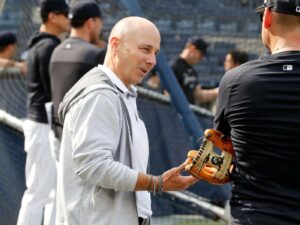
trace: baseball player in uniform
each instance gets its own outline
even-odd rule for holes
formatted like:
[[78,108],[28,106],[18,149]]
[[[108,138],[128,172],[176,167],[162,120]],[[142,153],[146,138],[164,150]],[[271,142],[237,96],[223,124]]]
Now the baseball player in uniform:
[[42,219],[44,219],[43,225],[55,225],[55,203],[56,173],[55,162],[51,155],[49,145],[49,134],[50,130],[46,113],[45,104],[51,100],[50,95],[50,89],[49,66],[51,55],[56,46],[60,43],[59,35],[69,30],[68,6],[65,0],[43,0],[40,4],[40,11],[43,22],[38,32],[33,35],[30,41],[29,46],[27,62],[28,67],[27,84],[27,118],[24,125],[25,145],[25,151],[27,152],[26,165],[26,189],[22,199],[18,220],[18,225],[38,225],[42,224]]
[[193,66],[203,60],[204,57],[207,53],[208,44],[205,40],[198,36],[194,36],[189,38],[184,48],[180,54],[179,57],[172,61],[171,66],[174,73],[177,79],[177,80],[186,96],[188,101],[192,104],[197,104],[210,102],[215,100],[217,96],[218,88],[210,89],[203,89],[199,83],[198,76],[196,71]]
[[54,117],[52,127],[54,131],[51,135],[51,143],[56,160],[58,160],[59,151],[58,153],[62,132],[62,126],[59,122],[57,116],[58,107],[64,96],[67,91],[88,71],[99,64],[103,63],[105,54],[105,50],[98,47],[96,45],[98,37],[102,29],[102,19],[101,12],[96,2],[90,0],[88,1],[78,1],[71,5],[69,16],[71,23],[71,29],[70,36],[59,45],[54,51],[51,58],[50,67],[51,95],[51,99],[53,103],[53,111]]
[[248,62],[227,72],[221,81],[219,89],[218,102],[215,119],[215,128],[224,134],[230,136],[232,141],[236,158],[235,165],[231,178],[233,183],[232,196],[230,201],[231,211],[230,225],[264,225],[268,224],[277,225],[293,225],[300,224],[300,178],[299,174],[300,154],[299,142],[300,130],[300,35],[300,2],[296,0],[265,0],[263,5],[258,10],[262,18],[262,41],[271,53],[256,60]]

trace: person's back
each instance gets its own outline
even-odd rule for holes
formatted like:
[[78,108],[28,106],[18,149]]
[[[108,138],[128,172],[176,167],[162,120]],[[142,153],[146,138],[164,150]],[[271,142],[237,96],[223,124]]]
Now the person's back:
[[195,95],[194,93],[197,86],[198,85],[199,85],[197,72],[195,70],[192,66],[188,64],[186,60],[185,60],[180,57],[179,57],[172,61],[171,63],[172,69],[177,79],[177,80],[181,87],[187,99],[191,104],[195,104]]
[[[298,138],[300,134],[300,106],[300,88],[300,52],[278,54],[250,62],[227,73],[221,85],[229,87],[220,98],[220,102],[227,98],[231,100],[224,106],[226,113],[222,111],[223,115],[215,115],[220,121],[224,115],[231,128],[231,134],[237,159],[236,169],[232,176],[234,180],[231,203],[233,217],[244,218],[238,222],[245,225],[247,220],[251,220],[251,224],[263,224],[267,221],[271,224],[299,224],[300,220],[299,210],[300,206],[300,178],[297,174],[300,158]],[[288,65],[294,68],[287,73],[283,68]],[[242,215],[246,212],[250,215],[248,219]],[[223,125],[216,128],[224,131]]]
[[300,17],[293,9],[298,7],[295,1],[279,1],[276,6],[273,0],[268,0],[262,8],[263,17],[262,38],[265,45],[270,50],[271,54],[244,64],[227,72],[220,83],[217,112],[215,118],[215,128],[227,135],[231,136],[236,157],[234,170],[232,176],[233,185],[231,201],[231,224],[238,225],[245,224],[262,225],[266,224],[279,225],[283,224],[287,225],[300,224],[300,179],[297,173],[300,157],[298,138],[300,134],[299,126],[300,122],[300,88],[300,42],[299,37]]
[[52,51],[60,42],[59,38],[54,35],[43,32],[37,32],[30,41],[27,62],[28,67],[27,86],[28,95],[27,98],[27,117],[35,121],[42,123],[48,123],[47,116],[45,108],[45,103],[50,101],[50,81],[48,71],[48,67]]
[[[67,91],[87,72],[92,68],[98,64],[103,62],[105,52],[94,45],[91,44],[78,38],[74,38],[70,37],[64,41],[61,45],[57,47],[53,54],[50,67],[52,94],[52,100],[54,108],[55,113],[54,118],[57,122],[57,112],[59,105]],[[59,136],[61,136],[61,129],[59,132]]]
[[[97,4],[91,1],[82,1],[74,4],[70,9],[71,21],[71,33],[69,38],[64,41],[55,49],[51,58],[50,69],[51,91],[51,101],[53,102],[54,114],[54,124],[56,137],[61,139],[62,127],[59,123],[57,117],[57,113],[59,105],[67,91],[87,72],[91,69],[104,61],[105,51],[94,44],[102,28],[101,12]],[[98,20],[100,25],[96,25],[96,20]]]

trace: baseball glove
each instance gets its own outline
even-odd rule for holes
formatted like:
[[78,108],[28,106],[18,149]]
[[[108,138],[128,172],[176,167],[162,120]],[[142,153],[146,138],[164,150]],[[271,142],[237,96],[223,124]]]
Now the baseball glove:
[[[199,150],[192,150],[188,152],[187,157],[185,170],[191,174],[195,177],[206,181],[213,184],[222,184],[230,181],[230,175],[233,169],[233,163],[234,153],[231,138],[225,136],[220,132],[216,130],[211,129],[207,129],[204,133],[204,138]],[[222,150],[222,154],[220,155],[213,150],[214,146]]]

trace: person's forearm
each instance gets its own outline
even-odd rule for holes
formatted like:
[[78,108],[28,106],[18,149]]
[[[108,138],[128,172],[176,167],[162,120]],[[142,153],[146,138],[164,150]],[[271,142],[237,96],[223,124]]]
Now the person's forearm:
[[146,190],[155,194],[157,193],[161,194],[162,191],[171,191],[184,190],[197,181],[197,179],[191,176],[182,176],[181,173],[184,169],[185,165],[183,162],[183,164],[177,167],[172,168],[169,170],[165,171],[162,175],[158,176],[149,175],[141,172],[139,172],[136,185],[135,187],[135,191],[144,191]]
[[212,101],[216,99],[217,97],[218,92],[218,88],[210,89],[206,89],[198,88],[196,91],[195,95],[196,99],[196,101],[200,103],[204,103]]
[[10,67],[16,66],[15,65],[15,61],[8,59],[4,58],[0,58],[0,66],[5,68]]
[[148,175],[144,173],[140,172],[139,171],[137,182],[135,187],[135,191],[144,191],[153,192],[154,195],[158,193],[159,194],[161,194],[163,190],[163,179],[162,175],[158,176]]
[[14,67],[19,69],[22,73],[22,74],[26,74],[27,70],[26,63],[24,62],[20,62],[9,59],[4,58],[0,58],[0,67],[5,68]]
[[140,191],[147,190],[148,186],[150,182],[151,176],[141,172],[139,172],[137,182],[135,188],[136,191]]

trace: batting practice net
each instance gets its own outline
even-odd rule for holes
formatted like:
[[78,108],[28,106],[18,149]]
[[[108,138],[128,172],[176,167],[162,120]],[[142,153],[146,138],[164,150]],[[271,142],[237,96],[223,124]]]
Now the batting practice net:
[[[161,47],[169,61],[175,58],[183,48],[188,37],[199,34],[210,44],[208,56],[196,67],[201,85],[208,88],[217,86],[224,73],[223,63],[226,52],[231,49],[239,49],[247,52],[251,60],[258,57],[265,52],[260,40],[260,21],[254,10],[262,1],[250,0],[156,0],[149,1],[144,0],[98,0],[99,5],[103,13],[104,28],[102,37],[107,38],[111,28],[118,20],[132,14],[132,3],[137,1],[144,15],[155,23],[161,32],[162,40]],[[13,68],[0,71],[0,181],[0,225],[12,225],[16,223],[21,200],[25,187],[24,171],[26,155],[24,151],[23,120],[26,115],[26,78]],[[186,158],[187,151],[192,148],[191,138],[185,129],[183,123],[167,97],[139,88],[138,108],[145,122],[149,134],[150,150],[150,170],[152,174],[159,175],[164,171],[183,162]],[[171,192],[165,193],[161,196],[152,196],[153,219],[152,224],[156,225],[225,224],[227,219],[224,207],[229,197],[230,185],[214,186],[203,182],[199,182],[186,192]],[[34,31],[38,29],[40,22],[38,10],[38,0],[1,0],[0,5],[0,30],[11,30],[18,36],[18,58],[26,58],[26,43]],[[195,107],[193,109],[203,129],[212,127],[213,114],[203,108]]]

